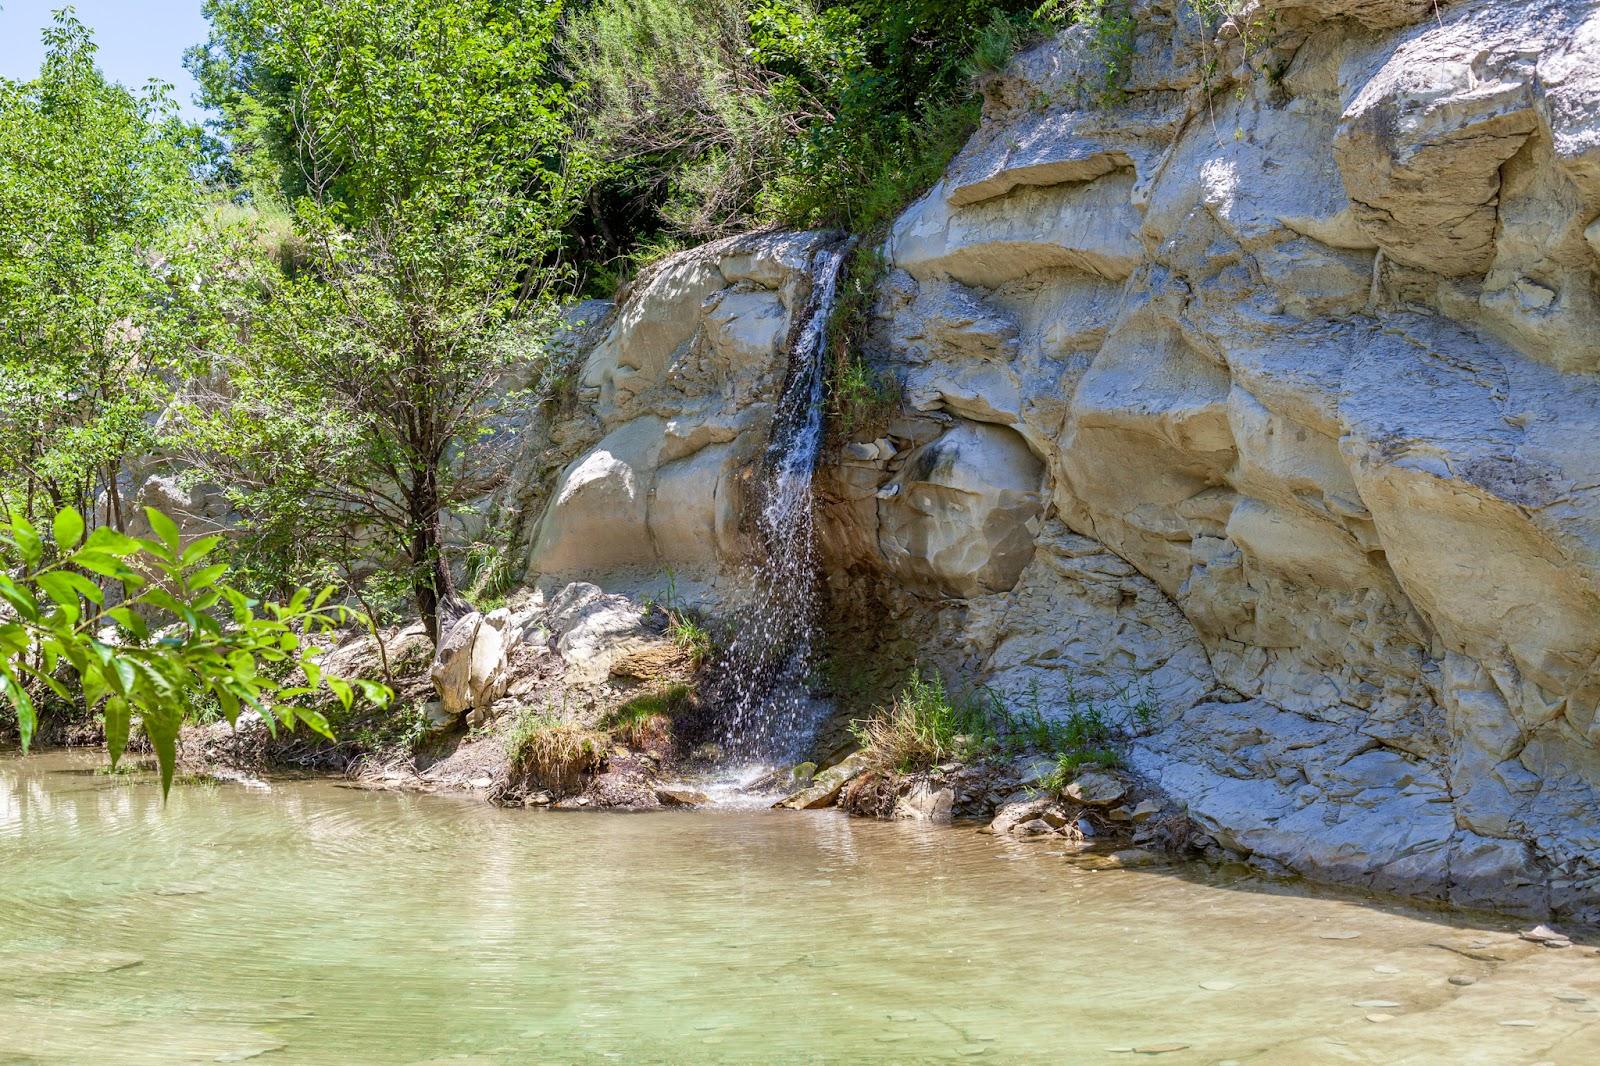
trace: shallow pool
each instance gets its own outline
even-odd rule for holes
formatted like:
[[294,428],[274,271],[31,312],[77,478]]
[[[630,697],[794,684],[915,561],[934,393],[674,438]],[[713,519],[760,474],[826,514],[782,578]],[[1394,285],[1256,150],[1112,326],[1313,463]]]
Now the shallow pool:
[[165,807],[148,775],[106,777],[98,755],[0,756],[0,1062],[523,1063],[826,1063],[975,1061],[1033,1063],[1593,1063],[1600,1060],[1600,958],[1591,945],[1551,950],[1516,938],[1514,926],[1201,869],[1109,870],[1102,861],[956,829],[855,821],[832,812],[693,812],[640,815],[503,811],[469,799],[363,792],[326,781],[274,782],[270,790],[180,784]]

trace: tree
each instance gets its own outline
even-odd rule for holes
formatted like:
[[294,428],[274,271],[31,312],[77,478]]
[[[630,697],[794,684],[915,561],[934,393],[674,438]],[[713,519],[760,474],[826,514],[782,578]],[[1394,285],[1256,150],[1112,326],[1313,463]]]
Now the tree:
[[588,149],[612,167],[611,188],[653,187],[663,220],[682,233],[701,238],[760,225],[843,226],[860,232],[885,223],[937,179],[976,124],[979,103],[972,76],[1008,59],[1015,44],[1034,29],[1034,0],[590,0],[575,6],[559,44],[587,120],[581,132]]
[[[0,689],[14,710],[24,751],[36,726],[35,698],[43,692],[102,711],[109,755],[114,766],[123,754],[136,720],[153,745],[166,792],[175,773],[177,733],[197,697],[213,696],[231,725],[244,706],[258,710],[271,729],[302,723],[332,739],[323,714],[294,703],[326,689],[348,709],[358,693],[381,706],[393,695],[381,684],[324,675],[317,663],[316,636],[353,617],[344,608],[327,606],[332,587],[315,597],[303,587],[284,605],[263,606],[224,582],[229,565],[211,560],[222,538],[216,534],[184,544],[172,519],[150,508],[146,513],[155,538],[132,538],[105,526],[88,531],[82,514],[69,507],[54,515],[47,537],[19,512],[0,524]],[[110,608],[100,581],[108,581],[122,594]]]
[[222,109],[239,157],[277,166],[276,188],[252,187],[258,201],[284,195],[301,248],[292,269],[261,259],[252,274],[256,295],[236,309],[243,342],[219,352],[228,385],[197,401],[188,414],[188,436],[195,458],[237,489],[238,504],[257,527],[317,540],[317,554],[401,559],[430,637],[456,606],[441,521],[449,509],[485,494],[501,473],[510,450],[505,434],[496,433],[527,399],[505,386],[513,360],[507,329],[553,314],[570,177],[562,168],[565,96],[546,71],[560,6],[551,0],[213,0],[213,39],[195,58],[210,99]]
[[226,327],[215,299],[220,244],[197,236],[206,201],[193,173],[200,159],[193,130],[180,124],[167,87],[154,83],[139,95],[106,81],[94,65],[95,44],[68,9],[45,34],[47,53],[40,76],[31,82],[0,81],[0,513],[12,507],[33,515],[73,507],[120,530],[128,518],[122,495],[130,461],[151,449],[157,414],[164,408],[190,354]]

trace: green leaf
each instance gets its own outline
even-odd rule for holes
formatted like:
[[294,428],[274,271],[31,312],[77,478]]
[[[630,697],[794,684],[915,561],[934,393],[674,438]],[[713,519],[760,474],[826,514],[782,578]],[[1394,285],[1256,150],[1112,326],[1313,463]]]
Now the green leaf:
[[29,591],[18,585],[5,574],[0,573],[0,599],[4,599],[24,621],[36,622],[39,618],[39,608],[37,602]]
[[22,685],[7,672],[3,678],[5,691],[16,712],[20,742],[23,751],[27,752],[36,727],[37,719],[33,703]]
[[153,724],[151,716],[147,714],[143,720],[146,734],[150,739],[156,755],[160,771],[162,793],[164,798],[169,795],[176,768],[176,742],[179,725],[177,720],[170,721],[164,716],[158,716]]
[[295,714],[298,719],[305,722],[313,731],[331,741],[335,738],[330,726],[326,719],[320,712],[309,709],[296,709]]
[[107,616],[114,620],[124,629],[141,642],[148,640],[149,636],[149,629],[143,618],[126,606],[118,606],[105,612]]
[[10,523],[10,533],[27,567],[37,566],[43,557],[43,542],[35,527],[20,512],[12,511]]
[[223,685],[214,686],[213,691],[220,705],[224,717],[231,727],[236,725],[239,709],[239,702],[237,697]]
[[184,551],[179,561],[186,567],[193,566],[212,552],[222,542],[223,537],[219,535],[209,535],[193,542]]
[[186,582],[189,588],[194,591],[204,590],[215,584],[230,568],[225,562],[208,566],[195,572],[187,577]]
[[170,550],[175,558],[180,544],[180,536],[178,527],[167,515],[152,507],[145,507],[144,510],[151,528]]
[[134,573],[120,557],[104,552],[85,548],[74,554],[68,561],[79,567],[100,575],[121,581],[131,575],[137,577]]
[[107,750],[112,767],[117,765],[126,748],[129,736],[131,720],[129,708],[126,700],[119,696],[114,696],[106,701],[103,712]]
[[358,688],[366,699],[376,707],[381,708],[387,707],[393,698],[394,693],[388,686],[363,679],[355,679],[352,683]]
[[351,709],[353,702],[353,695],[352,686],[342,679],[329,676],[326,680],[326,685],[335,695],[343,708],[347,712]]
[[97,604],[103,603],[103,595],[99,587],[82,575],[69,571],[57,570],[39,574],[35,579],[38,586],[57,603],[76,611],[80,605],[80,596]]
[[54,540],[58,549],[64,552],[75,548],[83,537],[85,526],[83,516],[74,508],[69,506],[58,513],[52,523]]
[[[126,557],[139,551],[140,546],[138,541],[107,526],[99,526],[92,531],[80,550],[80,554],[86,552],[117,557]],[[84,565],[74,556],[71,561]]]

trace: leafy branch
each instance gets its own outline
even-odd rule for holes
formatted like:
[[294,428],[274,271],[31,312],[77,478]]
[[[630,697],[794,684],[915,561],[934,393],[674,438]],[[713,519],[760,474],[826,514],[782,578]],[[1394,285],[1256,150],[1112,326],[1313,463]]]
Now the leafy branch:
[[244,707],[255,709],[272,732],[301,723],[332,740],[323,714],[294,701],[328,692],[348,711],[357,695],[381,707],[393,696],[381,683],[326,675],[316,661],[320,650],[312,638],[358,617],[345,607],[327,605],[334,589],[298,589],[286,604],[260,603],[224,582],[230,565],[212,560],[222,538],[213,534],[183,545],[176,523],[158,511],[145,509],[154,538],[131,537],[103,525],[86,534],[83,515],[70,506],[55,514],[48,539],[20,512],[0,525],[0,687],[15,711],[22,745],[26,751],[38,724],[34,696],[42,691],[101,710],[112,765],[124,754],[135,719],[150,740],[158,760],[164,794],[170,787],[176,763],[176,739],[186,713],[201,696],[212,695],[231,725]]

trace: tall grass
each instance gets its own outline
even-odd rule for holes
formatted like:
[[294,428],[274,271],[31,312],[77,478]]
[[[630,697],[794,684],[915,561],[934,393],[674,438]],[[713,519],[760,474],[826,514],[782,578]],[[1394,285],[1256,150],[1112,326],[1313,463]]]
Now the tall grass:
[[581,786],[582,776],[598,769],[610,748],[610,738],[604,733],[589,729],[575,723],[558,720],[547,713],[528,709],[516,719],[507,737],[506,748],[509,761],[514,771],[524,774],[542,787],[559,794],[574,792]]

